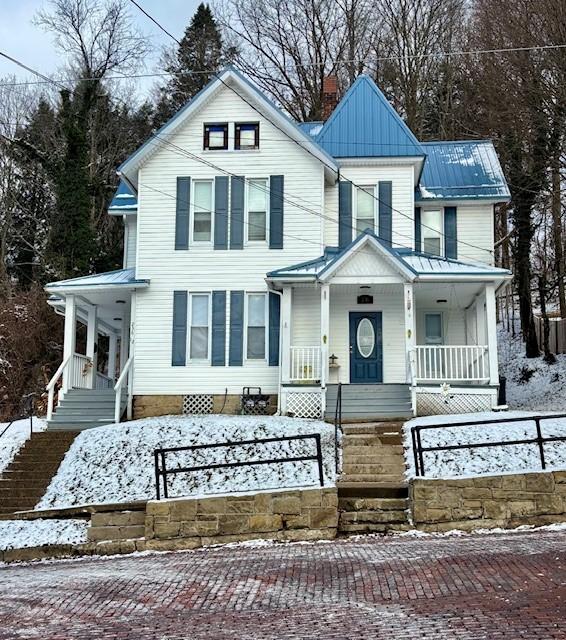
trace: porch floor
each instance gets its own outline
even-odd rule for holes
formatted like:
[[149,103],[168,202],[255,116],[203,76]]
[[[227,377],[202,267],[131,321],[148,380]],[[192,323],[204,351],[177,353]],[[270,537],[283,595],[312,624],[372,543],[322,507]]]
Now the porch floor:
[[[352,422],[386,420],[393,420],[397,418],[409,418],[413,417],[411,405],[411,393],[409,385],[405,384],[342,384],[342,422]],[[333,420],[335,415],[338,391],[338,384],[328,384],[326,392],[326,406],[325,419]]]

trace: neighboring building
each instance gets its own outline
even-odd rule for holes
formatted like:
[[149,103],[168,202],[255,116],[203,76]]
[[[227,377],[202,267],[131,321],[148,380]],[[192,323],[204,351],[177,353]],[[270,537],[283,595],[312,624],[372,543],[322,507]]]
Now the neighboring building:
[[[227,68],[119,168],[121,183],[108,213],[124,218],[124,269],[50,284],[51,304],[66,316],[64,362],[56,377],[63,377],[63,404],[51,418],[54,424],[77,421],[67,408],[73,396],[92,412],[82,416],[85,425],[105,422],[115,412],[112,388],[120,362],[121,410],[128,402],[133,415],[237,410],[243,386],[259,386],[283,412],[301,416],[334,415],[338,382],[342,386],[344,417],[356,418],[483,410],[496,405],[498,384],[495,295],[511,274],[493,265],[494,205],[509,200],[509,192],[491,141],[419,142],[368,76],[359,77],[325,122],[294,123],[269,101],[258,88],[233,68]],[[95,372],[97,335],[109,335],[110,364],[105,374]],[[88,324],[87,353],[75,354],[75,320]],[[90,406],[97,393],[105,407],[104,415]],[[77,387],[96,391],[70,392]]]

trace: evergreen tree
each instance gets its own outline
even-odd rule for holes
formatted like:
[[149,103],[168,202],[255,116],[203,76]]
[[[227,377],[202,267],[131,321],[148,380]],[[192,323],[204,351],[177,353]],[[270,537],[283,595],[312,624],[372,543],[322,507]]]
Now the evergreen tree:
[[[154,117],[154,127],[158,128],[178,111],[184,104],[204,87],[212,78],[234,55],[233,51],[224,47],[222,37],[212,12],[208,4],[201,3],[188,26],[177,50],[167,56],[165,70],[173,75],[160,92],[160,96]],[[203,71],[207,73],[193,73]]]

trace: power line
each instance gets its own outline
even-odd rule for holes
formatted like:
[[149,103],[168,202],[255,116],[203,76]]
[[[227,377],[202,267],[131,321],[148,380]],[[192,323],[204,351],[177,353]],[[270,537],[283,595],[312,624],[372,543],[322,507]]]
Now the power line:
[[[40,78],[45,82],[53,83],[61,89],[64,90],[68,90],[68,87],[67,87],[55,80],[53,80],[44,75],[16,59],[1,51],[0,50],[0,55],[11,62],[33,74]],[[5,85],[0,85],[1,86]]]

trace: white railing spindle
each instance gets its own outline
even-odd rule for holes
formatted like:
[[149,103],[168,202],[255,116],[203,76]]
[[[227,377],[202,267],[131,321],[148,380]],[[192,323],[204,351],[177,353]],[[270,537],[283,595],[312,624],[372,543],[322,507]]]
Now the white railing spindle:
[[420,381],[453,382],[473,380],[480,382],[485,382],[489,380],[488,363],[487,355],[489,347],[474,345],[416,345],[415,350],[415,359],[416,367],[415,378]]

